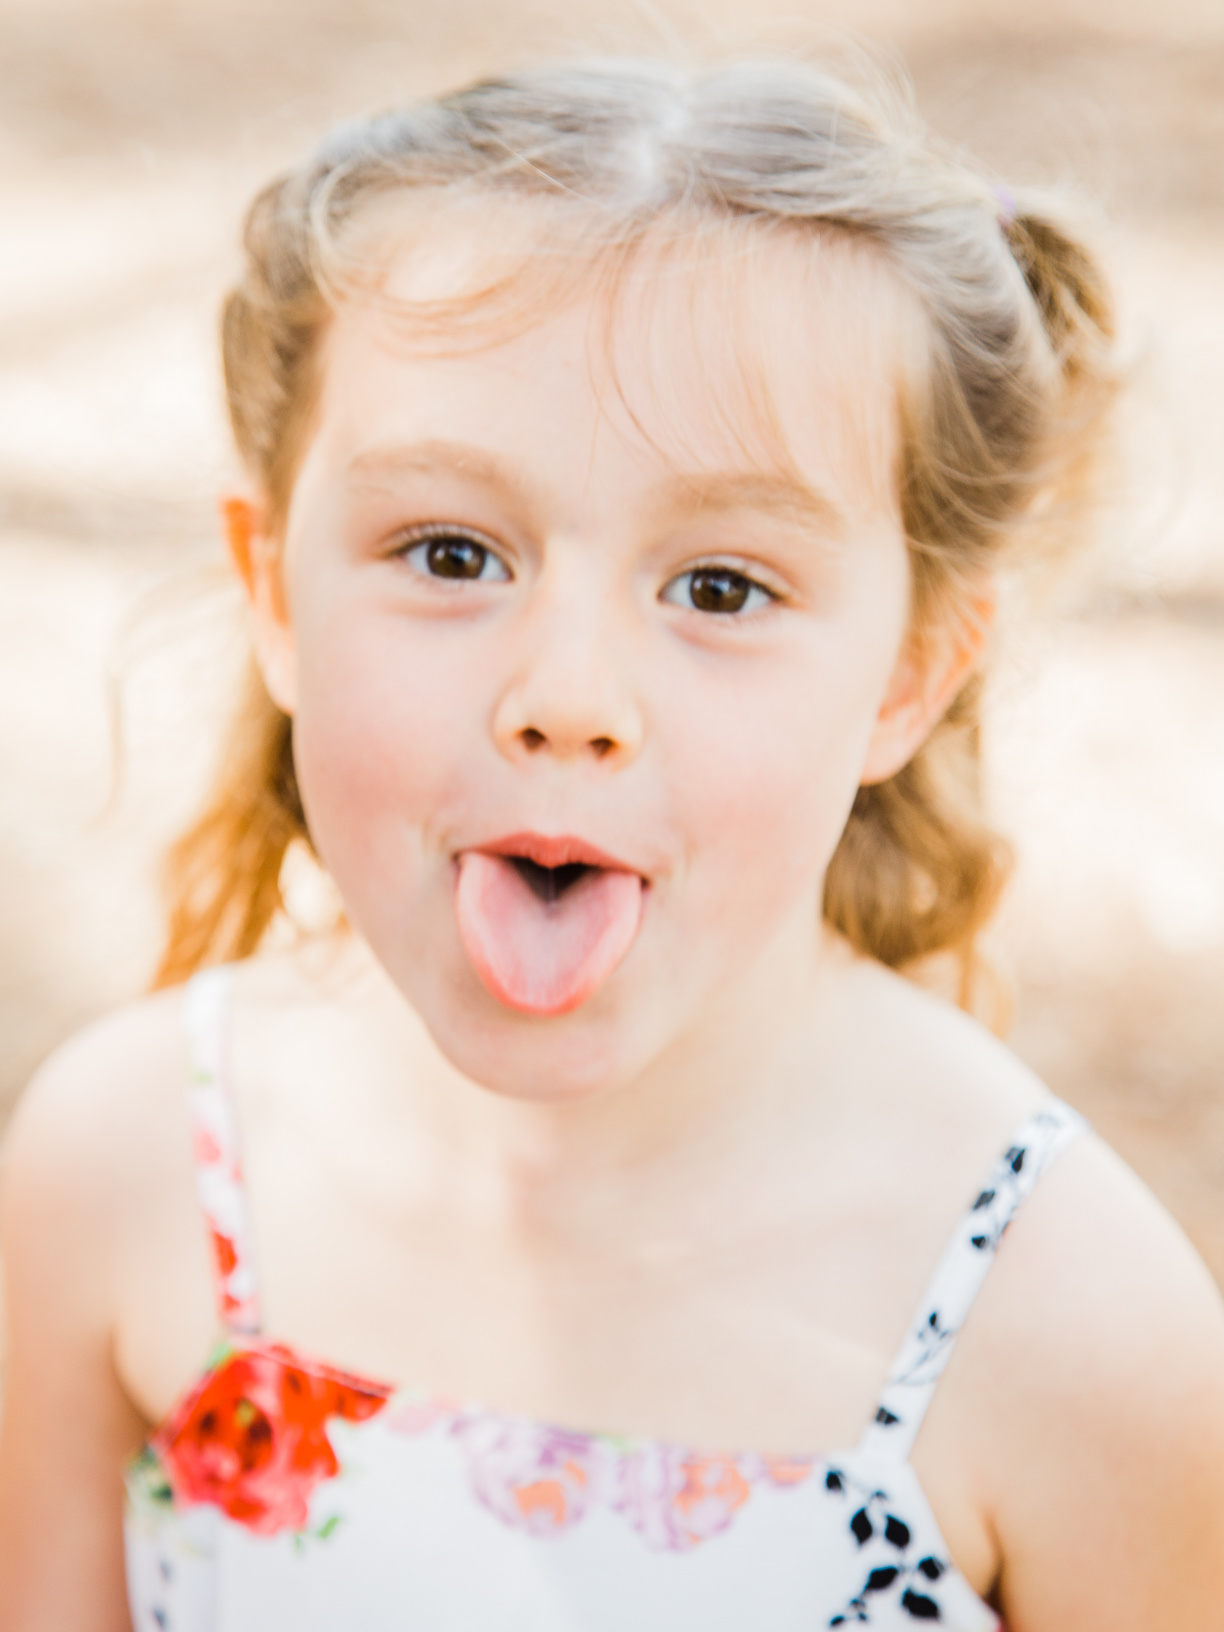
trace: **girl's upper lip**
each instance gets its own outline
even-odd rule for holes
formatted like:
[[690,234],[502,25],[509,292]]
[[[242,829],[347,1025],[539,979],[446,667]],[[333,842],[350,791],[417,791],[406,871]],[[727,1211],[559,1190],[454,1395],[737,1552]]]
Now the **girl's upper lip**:
[[487,854],[523,858],[543,867],[551,868],[579,864],[613,871],[632,872],[640,871],[624,861],[573,835],[546,835],[529,831],[510,834],[470,847]]

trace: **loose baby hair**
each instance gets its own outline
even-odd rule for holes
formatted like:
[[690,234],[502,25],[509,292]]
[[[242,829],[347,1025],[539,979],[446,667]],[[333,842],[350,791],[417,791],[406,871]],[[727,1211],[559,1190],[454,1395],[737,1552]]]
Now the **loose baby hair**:
[[[616,62],[526,71],[340,128],[305,165],[278,178],[256,198],[246,222],[244,271],[223,306],[223,353],[230,414],[239,453],[267,499],[273,526],[283,524],[315,397],[320,344],[330,317],[368,257],[372,222],[435,218],[449,207],[529,200],[547,214],[560,255],[537,254],[529,274],[559,276],[576,257],[610,260],[670,228],[680,256],[700,228],[844,236],[882,258],[923,317],[922,362],[897,369],[901,440],[897,479],[913,574],[912,639],[932,642],[979,604],[983,577],[1026,542],[1052,535],[1091,475],[1113,386],[1111,303],[1100,272],[1086,250],[1050,217],[1024,209],[925,138],[906,97],[884,74],[851,76],[794,64],[743,64],[695,71]],[[970,1001],[979,937],[1006,880],[1011,853],[985,817],[980,779],[980,675],[966,684],[918,755],[886,783],[861,788],[825,879],[824,917],[859,950],[897,969],[942,952],[957,960],[962,1003]],[[252,953],[281,906],[280,873],[288,845],[309,838],[295,780],[290,721],[274,707],[253,667],[210,804],[169,856],[170,929],[156,983],[175,983],[200,965]],[[442,331],[515,281],[435,304]]]

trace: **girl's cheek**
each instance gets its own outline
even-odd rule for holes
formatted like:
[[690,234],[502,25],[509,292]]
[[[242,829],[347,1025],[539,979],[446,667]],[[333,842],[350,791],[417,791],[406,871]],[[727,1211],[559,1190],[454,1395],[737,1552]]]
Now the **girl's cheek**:
[[746,929],[751,920],[766,924],[818,884],[839,839],[854,798],[873,716],[868,697],[837,685],[833,676],[809,674],[794,677],[794,685],[763,687],[759,693],[729,691],[716,711],[682,707],[677,713],[689,722],[683,738],[685,752],[672,753],[671,803],[693,846],[692,866],[705,875],[722,911]]
[[294,737],[299,780],[311,830],[325,860],[342,871],[366,857],[374,867],[393,861],[402,868],[405,828],[430,824],[449,797],[456,762],[471,734],[471,675],[466,670],[392,619],[390,629],[360,627],[339,631],[303,665]]

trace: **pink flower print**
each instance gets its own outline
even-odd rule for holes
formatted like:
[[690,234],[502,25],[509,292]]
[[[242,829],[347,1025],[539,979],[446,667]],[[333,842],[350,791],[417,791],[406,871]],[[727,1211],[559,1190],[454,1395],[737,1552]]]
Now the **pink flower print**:
[[482,1415],[457,1421],[454,1431],[464,1446],[475,1491],[482,1503],[503,1522],[539,1538],[554,1535],[576,1523],[588,1509],[594,1493],[596,1470],[594,1448],[590,1437],[523,1420]]
[[773,1485],[785,1488],[792,1488],[802,1483],[811,1476],[813,1469],[813,1460],[806,1458],[794,1458],[763,1456],[761,1460],[763,1474]]
[[751,1494],[751,1485],[734,1458],[722,1456],[700,1456],[663,1445],[648,1445],[626,1454],[621,1465],[619,1488],[615,1504],[651,1548],[670,1551],[686,1551],[725,1529]]
[[458,1406],[441,1399],[418,1400],[409,1398],[397,1402],[392,1412],[384,1418],[384,1425],[394,1432],[409,1436],[426,1434],[440,1422],[452,1423],[461,1414]]
[[216,1166],[224,1161],[224,1153],[215,1135],[210,1129],[199,1122],[193,1131],[193,1148],[196,1167],[207,1167]]

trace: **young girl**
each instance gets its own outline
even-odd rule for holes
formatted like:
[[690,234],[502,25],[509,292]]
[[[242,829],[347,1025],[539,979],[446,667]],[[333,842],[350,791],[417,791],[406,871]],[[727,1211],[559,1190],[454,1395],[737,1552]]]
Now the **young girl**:
[[[801,1630],[930,1622],[962,1632],[1190,1632],[1224,1625],[1224,1318],[1202,1265],[1137,1181],[976,1022],[897,973],[942,953],[973,1003],[976,940],[1005,872],[978,800],[978,676],[1003,568],[1047,543],[1085,477],[1110,391],[1110,309],[1096,268],[1073,238],[929,147],[891,95],[800,68],[736,67],[698,75],[616,65],[523,74],[343,129],[256,200],[223,330],[231,415],[250,484],[223,509],[259,663],[210,808],[179,848],[172,932],[156,995],[86,1032],[46,1066],[17,1117],[4,1178],[10,1342],[0,1470],[0,1619],[7,1632],[116,1632],[195,1632]],[[328,933],[272,936],[284,859],[307,845],[335,884],[343,910]]]

